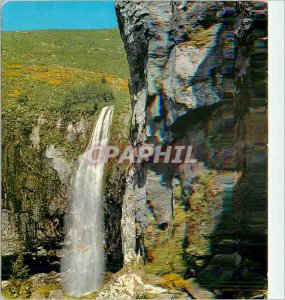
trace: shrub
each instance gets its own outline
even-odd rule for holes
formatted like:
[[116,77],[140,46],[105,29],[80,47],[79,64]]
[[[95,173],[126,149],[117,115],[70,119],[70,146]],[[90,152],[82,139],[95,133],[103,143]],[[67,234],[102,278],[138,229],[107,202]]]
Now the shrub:
[[22,95],[18,97],[17,102],[21,105],[26,105],[29,101],[29,97],[28,99],[27,95]]
[[27,266],[25,265],[24,264],[24,258],[22,253],[20,252],[17,257],[15,261],[13,262],[12,267],[12,279],[26,279],[28,276],[28,271],[29,271]]
[[24,264],[24,258],[19,244],[18,254],[16,260],[13,262],[12,267],[12,274],[10,279],[10,283],[5,291],[7,298],[20,298],[24,299],[29,298],[30,294],[30,285],[26,279],[27,279],[29,270],[28,271],[28,267]]
[[183,279],[181,275],[175,273],[171,273],[163,276],[163,278],[159,284],[164,287],[168,289],[174,289],[187,290],[189,289],[189,285],[188,281]]
[[83,86],[78,87],[74,89],[68,94],[64,100],[63,107],[63,113],[67,113],[71,111],[76,111],[87,112],[92,114],[98,109],[98,104],[103,103],[107,103],[115,99],[112,90],[107,84],[90,83]]

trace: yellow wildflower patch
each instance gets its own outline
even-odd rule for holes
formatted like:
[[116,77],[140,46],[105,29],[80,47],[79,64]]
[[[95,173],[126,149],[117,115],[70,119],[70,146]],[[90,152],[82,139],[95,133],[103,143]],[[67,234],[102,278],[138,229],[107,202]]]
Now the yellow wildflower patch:
[[[122,90],[128,91],[128,81],[123,79],[117,78],[115,75],[99,73],[91,71],[75,68],[70,68],[58,66],[53,66],[49,67],[38,65],[34,65],[16,69],[15,67],[13,71],[4,71],[3,76],[12,81],[16,80],[20,77],[28,81],[33,82],[37,82],[44,83],[52,85],[67,84],[75,84],[80,81],[85,83],[93,81],[97,82],[101,82],[104,78],[107,84],[117,89]],[[10,70],[11,64],[9,68]]]
[[12,97],[16,97],[20,96],[21,92],[18,90],[13,90],[13,92],[11,94]]
[[62,81],[58,79],[50,79],[50,81],[49,79],[47,83],[52,85],[56,85],[61,84]]
[[22,66],[18,64],[10,64],[9,66],[8,64],[8,69],[21,69]]

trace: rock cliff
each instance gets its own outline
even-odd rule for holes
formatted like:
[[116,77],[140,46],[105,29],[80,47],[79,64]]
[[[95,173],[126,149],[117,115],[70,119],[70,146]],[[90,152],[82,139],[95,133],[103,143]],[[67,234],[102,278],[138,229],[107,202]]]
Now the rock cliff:
[[[267,7],[263,2],[232,3],[228,2],[168,1],[132,1],[116,0],[115,5],[121,34],[127,53],[131,76],[130,89],[132,97],[132,126],[130,139],[134,147],[149,143],[156,145],[192,145],[199,164],[192,166],[183,164],[177,165],[134,164],[130,169],[123,203],[122,218],[122,239],[125,264],[142,257],[146,262],[146,268],[157,274],[175,272],[191,278],[201,272],[200,281],[208,286],[212,279],[219,286],[228,283],[242,285],[244,278],[254,278],[261,289],[264,283],[266,264],[266,113],[266,71]],[[211,271],[200,272],[205,268],[210,270],[216,254],[235,256],[237,252],[242,258],[242,262],[219,271],[223,274],[216,282]],[[261,251],[259,258],[255,259],[252,254],[256,251]],[[256,265],[254,271],[249,265]]]

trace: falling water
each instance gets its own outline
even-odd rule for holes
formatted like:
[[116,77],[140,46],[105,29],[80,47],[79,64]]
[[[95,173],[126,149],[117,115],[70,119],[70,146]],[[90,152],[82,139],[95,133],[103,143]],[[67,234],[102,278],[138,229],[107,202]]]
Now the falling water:
[[65,282],[65,290],[67,294],[78,297],[92,292],[98,289],[102,282],[104,271],[104,246],[103,203],[103,190],[102,186],[104,167],[104,162],[94,163],[88,159],[90,151],[97,145],[104,146],[108,145],[109,132],[111,124],[113,111],[113,107],[106,106],[102,110],[93,132],[90,142],[85,152],[80,157],[73,184],[73,191],[71,205],[71,211],[67,221],[69,230],[68,235],[70,238],[70,243],[67,256],[63,259],[62,269],[67,271]]

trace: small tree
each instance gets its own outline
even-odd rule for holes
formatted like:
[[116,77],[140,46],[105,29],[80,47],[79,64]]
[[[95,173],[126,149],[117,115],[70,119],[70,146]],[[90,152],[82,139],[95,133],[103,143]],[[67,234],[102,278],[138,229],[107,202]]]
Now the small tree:
[[26,95],[22,95],[20,96],[19,96],[17,100],[20,105],[26,105],[27,104],[29,100],[27,96]]
[[29,269],[28,268],[24,263],[24,257],[22,252],[19,252],[15,261],[13,262],[12,267],[12,274],[11,278],[16,279],[26,279],[28,276]]
[[29,273],[29,268],[25,265],[24,260],[22,243],[20,241],[18,247],[17,252],[17,256],[15,260],[12,264],[12,274],[10,278],[9,291],[14,297],[28,298],[30,290],[25,283]]

